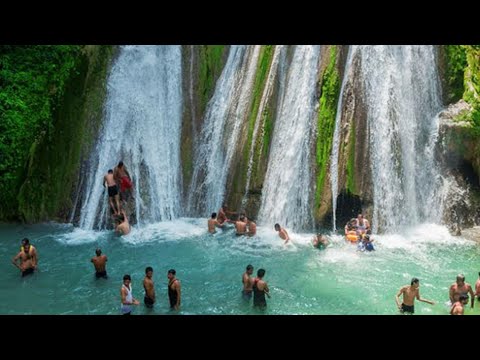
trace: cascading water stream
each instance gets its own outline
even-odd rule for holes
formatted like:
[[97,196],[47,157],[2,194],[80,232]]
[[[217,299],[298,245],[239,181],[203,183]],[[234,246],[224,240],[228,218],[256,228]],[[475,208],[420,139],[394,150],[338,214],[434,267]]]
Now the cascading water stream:
[[312,179],[311,168],[311,143],[314,133],[316,85],[320,55],[320,46],[295,46],[292,62],[289,67],[285,84],[283,99],[278,109],[273,132],[268,167],[263,188],[259,219],[262,224],[270,226],[277,222],[284,226],[297,230],[313,227],[313,216],[311,196]]
[[102,228],[107,218],[108,201],[102,178],[107,171],[117,165],[118,161],[123,160],[133,179],[137,222],[141,224],[175,218],[181,214],[179,201],[181,197],[180,178],[180,139],[182,112],[182,87],[181,46],[124,46],[112,68],[108,83],[106,110],[106,116],[100,136],[90,162],[80,216],[80,226],[85,229]]
[[197,151],[194,157],[194,167],[188,202],[188,211],[190,215],[201,216],[206,215],[218,209],[224,198],[226,182],[233,156],[237,150],[237,146],[242,126],[248,119],[248,110],[250,105],[255,74],[261,46],[238,46],[231,46],[227,62],[217,83],[213,97],[208,103],[202,130],[197,139]]

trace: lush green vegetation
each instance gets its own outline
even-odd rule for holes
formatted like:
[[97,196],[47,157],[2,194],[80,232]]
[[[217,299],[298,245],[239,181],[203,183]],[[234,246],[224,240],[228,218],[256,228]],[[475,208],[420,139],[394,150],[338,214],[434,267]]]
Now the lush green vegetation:
[[223,68],[223,56],[226,49],[226,45],[201,45],[199,53],[199,81],[198,81],[200,101],[200,113],[203,114],[207,104],[213,93],[215,86],[216,80],[220,74]]
[[0,46],[0,179],[0,218],[12,218],[16,216],[17,204],[17,194],[20,186],[25,177],[25,170],[28,158],[34,152],[38,143],[46,136],[52,136],[53,114],[64,92],[65,84],[72,73],[81,47],[76,45],[64,45],[46,46],[38,45],[36,46]]
[[332,143],[335,126],[336,112],[340,89],[340,80],[338,71],[336,67],[337,51],[337,47],[333,45],[330,48],[330,58],[329,63],[323,75],[322,88],[319,112],[318,116],[316,153],[317,175],[315,201],[316,207],[320,206],[320,201],[326,175],[328,171],[329,159],[331,152]]
[[446,56],[446,78],[448,89],[447,97],[448,102],[455,102],[462,98],[464,90],[464,73],[467,63],[466,55],[464,47],[460,45],[445,45],[444,49]]
[[473,131],[476,136],[480,136],[480,45],[466,45],[465,49],[467,60],[467,67],[465,71],[465,90],[463,96],[464,100],[471,104],[473,108],[470,118],[473,124]]

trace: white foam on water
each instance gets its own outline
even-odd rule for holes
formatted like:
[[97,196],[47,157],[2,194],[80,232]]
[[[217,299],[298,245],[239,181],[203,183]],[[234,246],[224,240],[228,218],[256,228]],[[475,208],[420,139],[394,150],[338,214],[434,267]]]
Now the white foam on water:
[[55,240],[63,244],[68,245],[79,245],[97,242],[98,241],[106,236],[110,232],[106,231],[101,231],[87,230],[80,228],[74,228],[72,232],[67,233],[59,235],[54,237]]

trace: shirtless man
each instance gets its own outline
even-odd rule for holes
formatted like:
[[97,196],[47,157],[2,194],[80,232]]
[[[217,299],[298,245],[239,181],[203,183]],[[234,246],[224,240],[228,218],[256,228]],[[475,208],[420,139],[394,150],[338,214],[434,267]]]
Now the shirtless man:
[[114,169],[113,173],[114,179],[119,187],[123,200],[127,200],[128,202],[128,197],[127,195],[124,199],[125,192],[133,187],[133,186],[130,175],[124,166],[124,165],[123,161],[120,161],[116,167]]
[[461,294],[458,301],[454,303],[451,309],[450,314],[453,315],[464,315],[464,307],[467,303],[468,305],[468,295],[462,294]]
[[248,219],[248,223],[247,221],[248,226],[248,230],[247,235],[250,236],[255,236],[256,234],[256,223],[252,220],[254,219]]
[[230,213],[228,210],[228,206],[226,204],[222,204],[222,205],[219,210],[217,219],[219,224],[223,224],[226,220],[228,222],[230,221],[228,217],[226,215],[227,212]]
[[240,220],[235,221],[236,234],[237,236],[246,235],[247,233],[247,223],[245,222],[245,218],[246,217],[242,216],[238,219]]
[[474,306],[474,301],[475,297],[472,288],[470,284],[465,282],[465,277],[463,274],[459,274],[456,278],[456,282],[455,283],[451,285],[449,293],[450,301],[452,305],[458,301],[459,301],[459,297],[461,294],[465,294],[465,295],[469,294],[471,298],[471,308],[475,307]]
[[216,228],[214,227],[223,227],[224,224],[222,223],[220,224],[217,219],[217,215],[214,211],[214,213],[212,213],[211,217],[208,221],[208,232],[213,234],[214,233],[216,232]]
[[[19,268],[21,272],[23,277],[27,275],[32,274],[37,267],[38,263],[37,252],[33,245],[31,245],[28,238],[24,238],[22,241],[22,245],[19,253],[12,259],[12,263],[18,268]],[[20,258],[20,264],[16,263]]]
[[[401,288],[395,297],[395,299],[397,306],[402,313],[409,313],[414,314],[414,304],[415,298],[420,301],[428,303],[434,305],[434,301],[427,300],[420,297],[419,288],[419,280],[416,278],[412,278],[410,286],[406,285]],[[403,302],[400,304],[399,296],[403,294]]]
[[326,237],[320,233],[315,236],[314,237],[312,242],[314,247],[320,249],[325,249],[328,245],[329,243]]
[[146,275],[143,281],[143,285],[145,290],[144,302],[146,307],[149,308],[153,308],[153,306],[155,302],[155,296],[154,283],[152,278],[153,276],[153,269],[152,267],[148,267],[144,270]]
[[247,265],[246,270],[242,277],[243,288],[242,292],[242,296],[244,300],[248,301],[252,298],[253,290],[253,285],[254,279],[250,277],[253,273],[254,269],[252,265]]
[[286,244],[288,243],[290,239],[288,234],[286,230],[283,228],[277,223],[274,226],[275,230],[279,232],[279,237],[286,241],[283,243]]
[[357,230],[362,234],[366,233],[370,228],[370,226],[368,220],[364,218],[362,214],[358,214],[356,221]]
[[102,252],[100,248],[97,248],[95,252],[96,252],[96,256],[91,258],[91,261],[94,265],[96,271],[95,275],[97,279],[99,278],[103,278],[107,279],[108,278],[106,270],[106,263],[108,260],[106,255],[102,255]]
[[126,214],[124,210],[122,210],[122,212],[118,217],[118,223],[116,227],[116,231],[120,234],[122,235],[126,235],[130,233],[130,227],[128,219]]
[[[120,213],[120,201],[119,197],[118,188],[114,178],[113,171],[112,169],[109,169],[107,174],[104,177],[104,185],[108,187],[109,205],[110,203],[111,208],[113,211],[113,215],[119,215]],[[115,207],[113,200],[114,199],[115,199],[116,205],[118,207]]]

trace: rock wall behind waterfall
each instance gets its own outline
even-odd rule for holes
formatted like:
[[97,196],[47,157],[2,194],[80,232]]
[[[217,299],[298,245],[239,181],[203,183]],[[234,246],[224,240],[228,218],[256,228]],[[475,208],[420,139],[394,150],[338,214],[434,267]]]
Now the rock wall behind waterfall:
[[72,215],[78,203],[79,193],[84,178],[85,162],[89,155],[103,118],[103,103],[106,91],[106,80],[111,62],[116,53],[116,46],[110,46],[88,45],[83,47],[82,54],[78,60],[75,72],[66,85],[65,92],[55,113],[54,124],[49,135],[42,142],[32,149],[32,154],[28,164],[27,177],[21,187],[18,195],[20,216],[28,222],[55,220],[63,222],[75,221]]
[[186,205],[186,201],[188,197],[188,193],[192,177],[194,162],[195,142],[202,127],[207,103],[213,95],[218,78],[220,75],[226,62],[230,46],[226,45],[182,45],[182,68],[184,68],[182,86],[184,96],[181,141],[181,161],[183,185],[183,204]]

